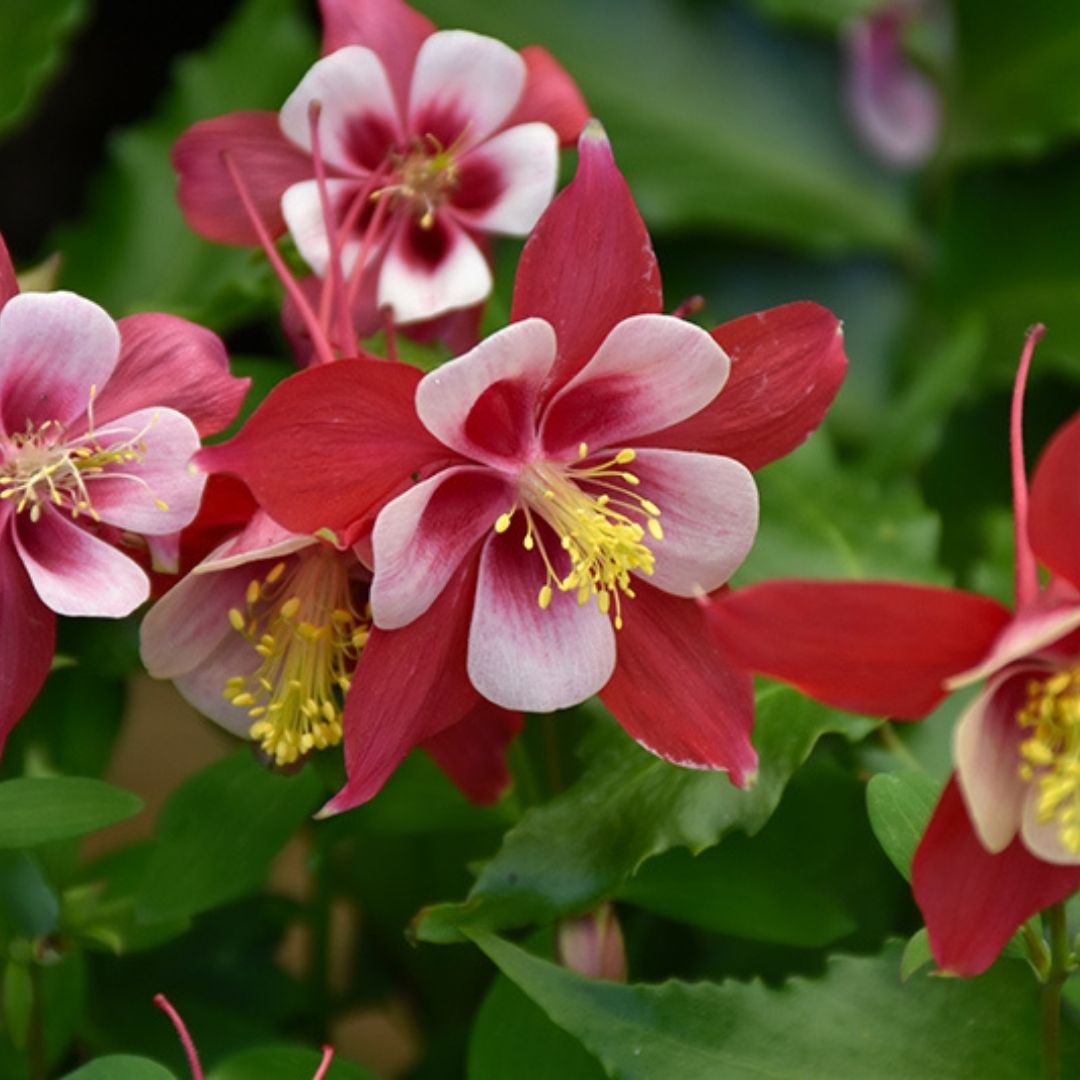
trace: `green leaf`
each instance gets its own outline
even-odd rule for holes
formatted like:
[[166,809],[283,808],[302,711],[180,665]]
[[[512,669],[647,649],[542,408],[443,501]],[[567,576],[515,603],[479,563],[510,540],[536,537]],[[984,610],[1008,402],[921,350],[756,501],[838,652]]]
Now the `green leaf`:
[[4,968],[3,987],[3,1001],[5,1026],[16,1049],[23,1049],[26,1045],[33,1009],[34,990],[31,974],[27,964],[14,960],[9,960]]
[[176,1080],[175,1074],[159,1064],[146,1058],[120,1054],[99,1058],[66,1075],[62,1080]]
[[417,918],[414,931],[423,941],[457,941],[463,927],[509,927],[550,920],[564,913],[585,910],[616,891],[648,858],[678,846],[696,853],[714,845],[733,828],[753,834],[771,817],[786,783],[824,733],[836,732],[858,739],[873,727],[873,722],[835,713],[783,687],[770,687],[759,696],[754,741],[760,755],[762,769],[755,787],[739,791],[723,774],[680,769],[642,750],[613,724],[601,725],[584,746],[590,765],[579,781],[551,802],[530,809],[506,835],[499,853],[484,867],[466,902],[426,908]]
[[753,0],[754,5],[765,15],[778,21],[809,25],[834,32],[857,18],[871,14],[876,10],[889,6],[890,0]]
[[124,820],[140,812],[144,805],[137,796],[99,780],[80,777],[13,778],[0,784],[0,849],[26,848],[53,841],[81,836]]
[[914,974],[933,961],[927,929],[923,927],[910,938],[904,947],[900,962],[900,977],[903,982],[907,982]]
[[906,880],[911,881],[911,865],[916,849],[929,821],[940,792],[940,784],[925,773],[913,771],[889,772],[871,777],[867,790],[867,803],[872,827],[886,854]]
[[[316,1051],[287,1045],[274,1045],[248,1049],[230,1057],[213,1068],[208,1075],[208,1080],[311,1080],[323,1056]],[[326,1080],[375,1080],[375,1074],[343,1059],[335,1058],[326,1075]]]
[[168,310],[219,328],[269,305],[271,275],[262,258],[245,249],[210,244],[186,227],[175,198],[176,180],[169,160],[173,141],[192,123],[238,109],[278,109],[317,54],[310,27],[295,0],[246,0],[209,48],[178,63],[173,85],[156,117],[117,136],[112,143],[109,166],[96,183],[89,211],[77,222],[61,230],[54,243],[64,254],[63,285],[103,304],[115,316],[143,309]]
[[6,0],[0,7],[0,132],[9,129],[26,116],[37,96],[59,65],[67,42],[80,24],[86,12],[86,0]]
[[60,910],[59,900],[48,885],[37,863],[26,852],[0,852],[0,930],[12,935],[33,939],[52,932],[57,926]]
[[[473,941],[563,1029],[576,1036],[619,1080],[702,1080],[798,1076],[799,1080],[933,1078],[937,1080],[969,1080],[974,1076],[1005,1080],[1027,1080],[1039,1074],[1039,992],[1025,965],[1004,962],[976,980],[948,980],[919,976],[902,985],[897,976],[900,949],[893,945],[877,958],[834,957],[823,979],[793,978],[778,990],[757,982],[687,983],[672,981],[659,985],[625,985],[585,979],[485,932],[473,932]],[[1070,1026],[1062,1033],[1065,1046],[1063,1075],[1076,1075],[1080,1060],[1077,1032]]]
[[307,768],[290,777],[265,771],[245,748],[196,773],[175,790],[161,811],[152,852],[137,900],[137,917],[145,923],[182,919],[255,891],[265,877],[272,859],[317,807],[325,792],[315,772]]

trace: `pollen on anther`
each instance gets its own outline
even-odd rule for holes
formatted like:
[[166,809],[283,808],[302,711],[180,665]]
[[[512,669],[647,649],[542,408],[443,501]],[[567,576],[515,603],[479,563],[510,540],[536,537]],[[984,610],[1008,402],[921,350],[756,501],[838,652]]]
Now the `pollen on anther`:
[[538,605],[541,610],[546,610],[550,606],[553,596],[553,592],[550,586],[546,584],[539,590],[538,599]]
[[244,615],[238,608],[231,608],[228,613],[229,622],[236,631],[241,632],[244,630],[246,624]]
[[506,512],[499,516],[494,525],[494,531],[498,534],[504,534],[509,528],[511,523],[512,517],[511,513]]

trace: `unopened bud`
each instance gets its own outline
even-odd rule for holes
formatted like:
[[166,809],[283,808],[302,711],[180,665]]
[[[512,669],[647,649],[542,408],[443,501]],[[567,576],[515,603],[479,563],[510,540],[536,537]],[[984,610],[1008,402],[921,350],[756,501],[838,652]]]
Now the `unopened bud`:
[[592,912],[582,916],[565,919],[559,924],[557,935],[557,956],[562,965],[588,977],[623,982],[627,981],[627,966],[623,936],[614,908],[605,902]]

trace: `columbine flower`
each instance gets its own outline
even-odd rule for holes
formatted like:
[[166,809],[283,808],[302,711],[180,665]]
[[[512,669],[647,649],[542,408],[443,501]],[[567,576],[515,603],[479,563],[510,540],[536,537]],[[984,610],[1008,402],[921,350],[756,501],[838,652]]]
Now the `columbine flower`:
[[114,545],[174,533],[194,517],[205,480],[187,465],[199,445],[199,432],[218,430],[234,416],[247,384],[228,375],[223,347],[212,333],[167,315],[141,315],[115,322],[96,304],[70,293],[18,294],[8,254],[0,241],[0,631],[10,647],[0,674],[0,744],[35,696],[48,672],[54,648],[55,614],[123,617],[148,597],[149,582],[141,568]]
[[[767,582],[715,599],[708,614],[721,640],[747,667],[785,680],[826,703],[859,712],[911,719],[926,715],[952,688],[985,679],[985,687],[958,724],[954,743],[955,769],[914,858],[913,885],[939,966],[960,975],[985,971],[1023,921],[1080,888],[1080,550],[1075,542],[1080,528],[1080,415],[1053,439],[1034,474],[1029,512],[1021,436],[1022,390],[1039,327],[1029,335],[1014,393],[1012,439],[1017,566],[1016,613],[988,598],[952,590],[879,582]],[[1039,590],[1035,556],[1054,576]]]
[[[481,698],[509,708],[546,710],[574,704],[598,691],[628,732],[654,752],[687,766],[727,769],[738,784],[754,772],[751,682],[710,643],[694,594],[720,586],[743,558],[755,535],[757,499],[749,469],[787,452],[818,424],[846,365],[834,317],[806,303],[746,317],[709,334],[662,314],[658,270],[644,226],[599,128],[582,135],[578,177],[545,214],[522,254],[509,327],[425,378],[405,365],[356,359],[310,369],[276,387],[237,438],[202,455],[200,465],[240,474],[272,516],[296,531],[333,530],[344,547],[373,531],[372,633],[356,670],[365,692],[350,695],[344,712],[349,784],[330,806],[342,810],[371,796],[411,746],[455,725]],[[289,444],[291,468],[278,469],[273,449]]]
[[173,157],[180,176],[179,201],[191,226],[208,238],[231,243],[255,242],[251,224],[238,199],[237,184],[249,192],[253,209],[277,233],[287,224],[302,255],[320,276],[340,272],[351,278],[349,294],[356,298],[365,269],[373,269],[375,305],[392,309],[395,322],[411,323],[482,302],[493,285],[481,238],[490,233],[526,235],[552,197],[556,183],[558,142],[575,138],[586,116],[579,92],[566,74],[544,50],[528,49],[519,54],[497,40],[463,31],[435,32],[429,21],[398,0],[324,0],[324,55],[305,76],[279,113],[235,113],[196,125],[179,140]]

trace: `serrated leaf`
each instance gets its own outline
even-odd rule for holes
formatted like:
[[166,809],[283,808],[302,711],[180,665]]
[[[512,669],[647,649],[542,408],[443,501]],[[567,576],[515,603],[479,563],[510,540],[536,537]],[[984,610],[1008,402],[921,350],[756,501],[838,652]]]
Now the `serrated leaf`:
[[[321,1054],[313,1050],[283,1044],[252,1048],[233,1055],[213,1068],[208,1075],[208,1080],[310,1080],[315,1074],[322,1058]],[[327,1080],[375,1080],[375,1074],[337,1056],[325,1075]]]
[[[473,932],[473,941],[562,1028],[577,1037],[619,1080],[759,1080],[764,1077],[834,1080],[842,1076],[865,1080],[968,1080],[976,1076],[996,1080],[1027,1080],[1039,1074],[1039,995],[1029,971],[1020,964],[1001,964],[977,980],[947,980],[918,976],[903,985],[897,977],[899,948],[893,945],[877,958],[834,957],[822,979],[793,978],[778,990],[757,982],[687,983],[671,981],[658,985],[626,985],[589,980],[539,958],[487,932]],[[1064,1033],[1064,1075],[1073,1075],[1080,1066],[1080,1039],[1071,1026]]]
[[174,1073],[150,1059],[120,1054],[99,1058],[66,1075],[62,1080],[177,1080]]
[[136,795],[99,780],[81,777],[16,778],[0,783],[0,849],[26,848],[53,841],[78,837],[124,820],[140,812],[144,804]]
[[420,939],[443,942],[459,940],[462,927],[506,927],[546,921],[568,912],[585,910],[614,892],[646,859],[677,846],[699,852],[717,843],[733,828],[752,834],[766,823],[779,801],[785,784],[823,734],[834,731],[858,739],[874,726],[872,722],[830,711],[786,688],[770,687],[759,696],[754,740],[762,763],[757,785],[748,791],[735,788],[725,775],[677,768],[642,750],[613,725],[603,725],[584,746],[590,765],[580,780],[551,802],[530,809],[506,835],[499,853],[484,867],[466,902],[429,908],[419,914],[414,930]]
[[927,774],[913,770],[879,774],[871,778],[867,788],[867,803],[871,824],[878,839],[890,860],[907,881],[911,881],[911,864],[918,844],[925,830],[941,790],[940,784]]
[[276,775],[262,768],[245,748],[201,770],[175,790],[161,811],[152,851],[136,903],[137,918],[145,924],[186,918],[256,890],[267,874],[271,860],[316,809],[325,792],[314,770],[305,769],[293,776]]

